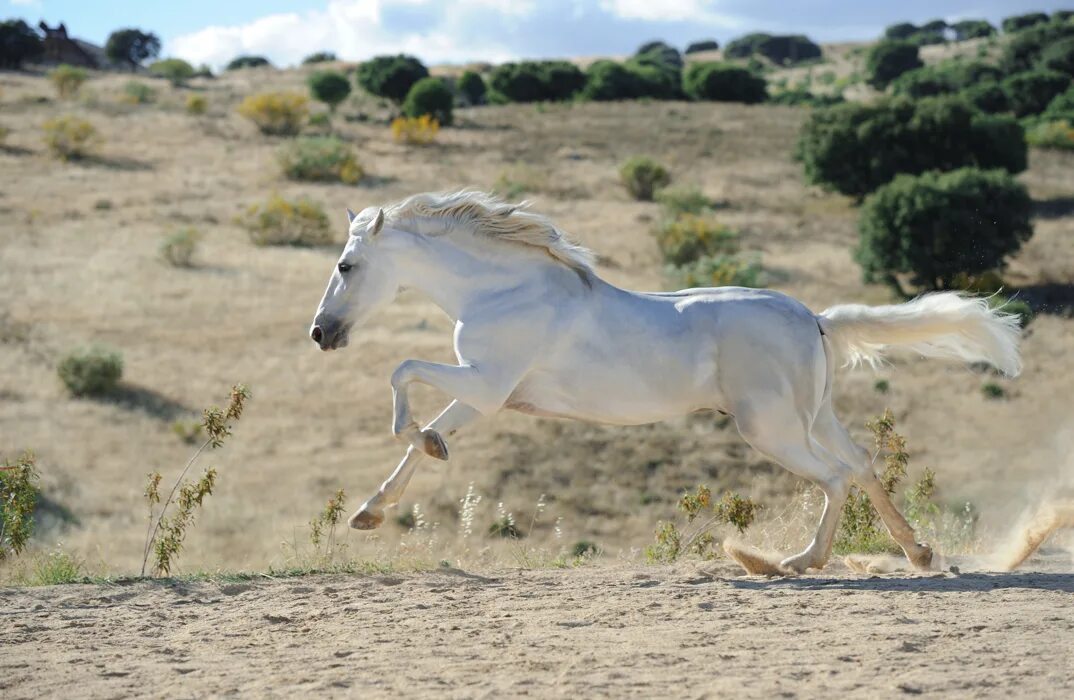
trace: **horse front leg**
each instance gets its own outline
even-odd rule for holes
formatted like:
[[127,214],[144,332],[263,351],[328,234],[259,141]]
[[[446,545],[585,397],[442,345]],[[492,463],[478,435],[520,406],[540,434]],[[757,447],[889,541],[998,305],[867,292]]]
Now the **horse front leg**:
[[391,380],[393,392],[393,434],[416,449],[437,459],[444,460],[448,458],[447,445],[433,424],[421,430],[411,412],[408,393],[409,385],[415,382],[425,383],[472,407],[480,414],[493,413],[501,408],[515,386],[515,381],[506,377],[506,373],[487,370],[483,372],[472,366],[456,366],[411,359],[401,363],[393,373]]
[[[393,472],[381,485],[377,493],[366,501],[349,519],[348,524],[355,529],[365,530],[377,528],[383,523],[385,509],[396,505],[400,500],[415,471],[424,452],[411,446],[402,460]],[[445,434],[452,435],[459,429],[477,419],[480,415],[473,407],[455,400],[425,428],[436,432],[441,431]]]

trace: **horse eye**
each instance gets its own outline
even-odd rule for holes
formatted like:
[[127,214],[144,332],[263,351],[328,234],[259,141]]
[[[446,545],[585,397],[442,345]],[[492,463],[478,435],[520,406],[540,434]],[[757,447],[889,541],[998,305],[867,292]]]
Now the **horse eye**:
[[341,274],[345,274],[352,269],[352,265],[348,264],[349,263],[340,262],[337,267]]

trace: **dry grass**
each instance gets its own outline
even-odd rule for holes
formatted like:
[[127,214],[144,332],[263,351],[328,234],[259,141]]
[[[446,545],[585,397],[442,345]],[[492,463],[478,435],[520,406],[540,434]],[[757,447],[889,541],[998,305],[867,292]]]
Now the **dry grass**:
[[[4,184],[0,205],[0,440],[0,452],[34,448],[47,497],[69,509],[78,524],[42,528],[42,543],[62,533],[65,547],[82,559],[122,572],[137,569],[144,529],[140,474],[179,463],[189,450],[171,429],[239,376],[259,397],[213,465],[227,475],[186,545],[182,569],[252,569],[288,561],[280,542],[305,539],[306,522],[340,486],[357,502],[373,491],[402,456],[390,432],[390,371],[405,357],[451,362],[450,324],[432,304],[410,293],[353,335],[350,349],[329,355],[318,351],[305,333],[338,251],[254,246],[235,219],[271,192],[321,203],[342,241],[348,206],[356,210],[425,190],[495,186],[505,170],[526,166],[556,186],[531,194],[539,210],[602,255],[599,272],[613,282],[636,288],[664,288],[663,262],[651,233],[660,205],[630,200],[618,182],[617,167],[640,148],[670,168],[678,185],[695,186],[722,206],[719,220],[739,233],[744,248],[763,253],[770,286],[792,293],[817,310],[835,302],[888,302],[886,290],[864,287],[851,257],[856,212],[844,199],[807,189],[790,154],[804,110],[786,107],[669,103],[526,105],[458,110],[456,128],[444,129],[428,148],[409,148],[390,139],[387,107],[359,95],[341,105],[334,129],[378,175],[358,187],[286,181],[274,163],[279,140],[262,135],[235,111],[243,97],[265,90],[303,91],[306,72],[251,69],[190,83],[211,105],[206,116],[185,114],[185,92],[161,84],[156,103],[134,107],[120,102],[127,76],[93,75],[76,110],[100,128],[100,158],[66,163],[50,159],[41,145],[40,124],[72,108],[46,99],[53,90],[44,78],[2,73],[4,125],[11,129],[0,155]],[[696,483],[735,490],[769,505],[754,528],[782,519],[796,480],[743,444],[728,421],[704,414],[639,429],[584,425],[504,413],[456,436],[450,463],[420,468],[400,512],[416,504],[444,542],[461,536],[457,513],[470,481],[483,499],[468,547],[509,563],[518,558],[517,542],[486,537],[500,501],[526,529],[540,494],[547,493],[547,511],[522,542],[557,552],[557,529],[563,541],[590,540],[611,556],[630,556],[650,541],[656,520],[673,516],[679,492]],[[1000,525],[1023,505],[995,495],[1015,478],[1032,481],[1056,469],[1050,436],[1067,425],[1074,376],[1060,362],[1074,342],[1074,322],[1047,314],[1035,320],[1025,346],[1027,370],[1005,402],[984,402],[979,374],[939,363],[904,363],[884,396],[874,392],[871,372],[845,373],[837,385],[837,407],[859,439],[867,439],[863,419],[891,405],[912,445],[924,452],[953,499],[971,500]],[[1074,154],[1034,152],[1025,180],[1034,196],[1054,203],[1007,277],[1013,286],[1074,283]],[[118,396],[100,401],[69,398],[55,377],[55,363],[70,348],[95,343],[111,345],[124,352],[124,387]],[[161,238],[184,225],[204,231],[196,269],[176,269],[157,263]],[[412,537],[391,515],[381,533],[340,533],[350,556],[370,559]],[[811,535],[808,525],[771,536],[783,552],[799,551]],[[431,417],[446,399],[419,389],[413,399],[418,417]],[[423,538],[424,556],[438,561],[438,545]]]

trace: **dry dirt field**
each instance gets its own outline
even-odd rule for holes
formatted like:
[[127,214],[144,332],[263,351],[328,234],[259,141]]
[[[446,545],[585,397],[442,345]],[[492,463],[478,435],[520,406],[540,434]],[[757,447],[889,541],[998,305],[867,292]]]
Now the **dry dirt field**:
[[[143,477],[153,469],[173,478],[189,454],[170,426],[223,399],[231,382],[247,382],[254,396],[229,445],[206,462],[219,468],[219,486],[186,544],[178,572],[253,570],[293,564],[311,518],[334,490],[345,487],[352,507],[371,493],[399,459],[402,450],[389,433],[389,373],[402,358],[451,359],[449,323],[429,301],[407,294],[360,332],[345,352],[321,354],[305,335],[337,250],[254,247],[235,218],[274,192],[311,197],[337,217],[342,241],[346,208],[388,202],[418,191],[474,186],[519,192],[601,256],[600,275],[634,289],[669,287],[651,232],[659,207],[630,200],[617,182],[617,165],[641,152],[667,163],[677,184],[696,185],[720,204],[718,217],[740,233],[745,249],[761,252],[771,287],[791,293],[817,309],[839,302],[888,302],[886,289],[865,286],[851,257],[857,213],[851,201],[805,186],[791,152],[805,109],[761,105],[655,103],[512,106],[461,110],[433,147],[408,147],[391,142],[384,106],[360,97],[342,106],[334,130],[356,148],[370,176],[357,186],[293,183],[282,178],[274,156],[283,140],[264,136],[234,112],[242,96],[261,90],[304,87],[304,72],[253,69],[175,89],[155,80],[156,101],[142,106],[121,103],[126,76],[94,75],[76,100],[60,101],[44,77],[0,72],[0,122],[11,130],[0,153],[0,449],[9,456],[27,447],[36,451],[50,510],[37,546],[72,552],[99,574],[136,571],[144,532]],[[501,502],[531,534],[529,541],[551,550],[589,539],[612,560],[637,561],[658,520],[673,515],[680,490],[700,483],[753,496],[768,505],[755,536],[786,551],[803,547],[809,528],[785,522],[795,480],[745,446],[726,422],[704,415],[638,429],[591,426],[504,413],[455,437],[449,464],[422,466],[402,505],[419,507],[441,538],[427,545],[430,561],[455,560],[458,504],[471,482],[483,497],[475,527],[483,535]],[[837,408],[859,438],[868,439],[863,422],[890,405],[911,445],[912,476],[928,465],[937,471],[942,500],[976,504],[982,536],[1005,531],[1021,509],[1071,475],[1073,373],[1067,368],[1074,330],[1069,314],[1074,278],[1074,155],[1034,150],[1024,180],[1038,204],[1035,235],[1004,276],[1008,283],[1041,309],[1024,343],[1026,372],[1016,380],[997,379],[1007,398],[987,401],[980,386],[993,377],[942,363],[906,362],[880,373],[846,372],[837,386]],[[72,399],[56,379],[56,363],[69,349],[95,342],[118,348],[125,359],[124,389],[110,401]],[[94,158],[72,164],[50,159],[41,141],[43,121],[68,112],[90,119],[103,136]],[[204,234],[193,270],[163,265],[157,252],[164,235],[190,225]],[[408,529],[390,520],[381,533],[346,533],[348,557],[391,557]],[[206,117],[187,116],[182,101],[195,90],[210,100]],[[418,417],[430,417],[444,398],[418,391]],[[474,546],[486,565],[502,565],[501,548]],[[890,380],[887,395],[873,390],[877,378]],[[533,517],[541,493],[548,506]]]
[[483,572],[479,575],[451,568],[423,574],[302,578],[222,583],[131,583],[125,585],[0,589],[0,693],[9,700],[58,696],[105,698],[151,695],[169,697],[433,697],[470,698],[532,697],[747,698],[796,697],[1069,697],[1074,690],[1074,585],[1065,556],[1054,562],[1039,556],[1028,571],[1010,574],[850,575],[837,564],[822,575],[770,580],[740,577],[726,564]]

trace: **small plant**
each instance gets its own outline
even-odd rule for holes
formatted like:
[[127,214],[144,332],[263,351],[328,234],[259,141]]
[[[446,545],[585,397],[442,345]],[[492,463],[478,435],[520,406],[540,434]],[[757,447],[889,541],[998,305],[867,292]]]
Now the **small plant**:
[[340,182],[350,185],[356,184],[363,176],[364,172],[355,154],[344,142],[334,137],[303,137],[283,146],[278,153],[278,160],[286,177],[293,180]]
[[72,352],[62,359],[57,368],[58,376],[70,393],[75,396],[102,396],[113,392],[122,376],[123,368],[123,360],[119,352],[99,347],[91,347]]
[[160,247],[161,256],[167,263],[175,267],[183,267],[187,268],[193,266],[193,256],[202,237],[201,231],[191,228],[183,228],[166,237]]
[[708,212],[714,208],[713,202],[696,187],[666,187],[655,194],[654,199],[662,206],[666,216],[673,219],[686,214],[699,216]]
[[734,286],[760,288],[765,286],[765,277],[759,256],[747,254],[725,254],[713,256],[704,256],[689,264],[672,269],[673,276],[678,276],[687,287],[707,287]]
[[1024,330],[1034,318],[1034,313],[1031,306],[1023,300],[1015,298],[1009,298],[999,294],[993,294],[988,297],[990,306],[995,309],[999,309],[1006,313],[1019,316],[1019,324]]
[[33,514],[37,500],[37,483],[38,477],[33,454],[27,451],[13,462],[5,458],[0,465],[0,562],[17,555],[23,551],[33,531]]
[[707,486],[699,485],[694,493],[686,492],[678,503],[679,510],[686,515],[688,525],[692,524],[712,507],[708,518],[686,531],[681,529],[673,522],[659,522],[655,535],[655,543],[646,548],[645,555],[650,562],[673,562],[685,554],[694,554],[705,559],[716,558],[716,539],[711,530],[720,524],[729,524],[735,527],[740,534],[750,527],[762,506],[751,499],[742,497],[736,493],[728,491],[718,503],[713,503],[711,491]]
[[87,71],[84,69],[66,64],[61,64],[49,72],[48,76],[61,99],[69,99],[75,96],[89,77]]
[[58,158],[65,161],[76,160],[88,156],[91,150],[99,140],[98,132],[92,124],[85,120],[74,116],[63,116],[46,121],[43,126],[45,137],[45,143],[49,151]]
[[327,105],[332,113],[351,93],[351,84],[347,77],[338,71],[319,71],[312,74],[308,79],[308,84],[313,97]]
[[417,117],[398,117],[391,122],[391,131],[395,142],[411,145],[428,145],[435,142],[440,126],[439,121],[427,114]]
[[198,94],[192,94],[187,96],[185,103],[186,112],[190,115],[195,116],[200,116],[206,114],[208,107],[208,101],[205,96]]
[[326,112],[318,112],[310,115],[308,121],[309,126],[319,130],[331,130],[331,115]]
[[330,562],[337,549],[336,536],[336,528],[343,517],[345,500],[345,493],[343,489],[339,489],[333,496],[329,498],[324,508],[315,518],[310,521],[310,540],[317,559],[322,566]]
[[874,390],[879,394],[887,394],[890,390],[890,384],[888,380],[884,379],[877,379],[874,384]]
[[144,83],[136,81],[129,81],[124,86],[124,93],[123,100],[130,104],[148,104],[154,102],[156,97],[156,91],[151,87]]
[[758,511],[763,507],[749,498],[743,498],[736,493],[728,491],[720,502],[715,505],[714,511],[717,521],[724,522],[734,526],[740,534],[744,533],[753,522]]
[[570,551],[572,557],[577,558],[589,558],[597,556],[600,552],[600,549],[596,543],[586,540],[580,540],[573,544]]
[[497,504],[497,517],[490,525],[487,533],[491,536],[512,539],[521,539],[523,534],[517,525],[512,513],[505,510],[503,502]]
[[190,79],[195,76],[196,72],[192,65],[184,60],[176,58],[171,58],[154,62],[149,67],[150,74],[166,79],[175,87],[179,87],[183,85]]
[[[231,433],[232,424],[240,418],[250,394],[245,386],[239,384],[232,387],[227,408],[210,407],[203,412],[202,426],[207,436],[180,473],[158,513],[155,507],[161,504],[160,484],[163,478],[159,472],[150,472],[144,493],[148,506],[149,513],[141,573],[144,577],[150,554],[154,555],[154,569],[159,576],[169,575],[175,561],[182,549],[187,530],[194,525],[197,510],[202,507],[205,498],[211,494],[216,482],[217,471],[210,466],[196,482],[183,482],[184,476],[205,450],[222,446]],[[171,517],[167,517],[169,507],[177,495],[176,508]]]
[[243,223],[254,245],[276,245],[309,246],[326,245],[332,243],[334,239],[327,216],[320,205],[308,199],[287,200],[278,195],[273,195],[264,204],[251,206]]
[[986,399],[997,400],[1006,398],[1006,391],[1002,386],[994,382],[987,382],[982,385],[981,390]]
[[1026,133],[1026,140],[1029,145],[1040,148],[1066,150],[1074,150],[1074,127],[1067,119],[1053,122],[1042,122],[1031,128]]
[[644,156],[636,156],[624,162],[619,171],[620,181],[634,199],[642,201],[652,201],[655,193],[669,184],[671,180],[671,176],[666,168],[652,159]]
[[57,548],[56,550],[41,554],[33,558],[31,572],[25,583],[31,586],[45,586],[67,584],[77,582],[84,578],[83,563],[77,558]]
[[405,116],[413,118],[424,116],[430,116],[443,126],[450,126],[453,120],[453,108],[454,98],[450,90],[442,79],[432,77],[428,77],[420,80],[411,87],[402,106],[402,110]]
[[308,118],[308,98],[301,94],[290,92],[274,92],[247,96],[238,108],[239,114],[252,121],[262,133],[268,135],[291,136],[297,135]]
[[738,251],[738,234],[710,217],[693,214],[684,214],[676,217],[666,219],[654,232],[658,246],[666,263],[677,266],[694,262],[705,256],[734,253]]

